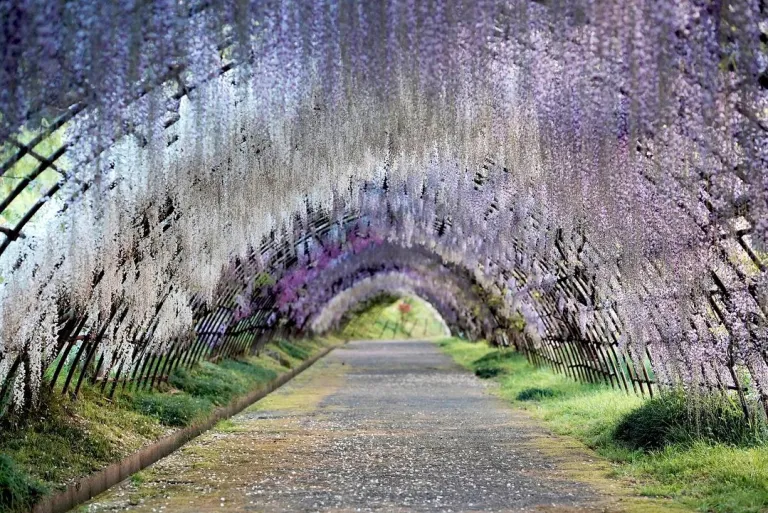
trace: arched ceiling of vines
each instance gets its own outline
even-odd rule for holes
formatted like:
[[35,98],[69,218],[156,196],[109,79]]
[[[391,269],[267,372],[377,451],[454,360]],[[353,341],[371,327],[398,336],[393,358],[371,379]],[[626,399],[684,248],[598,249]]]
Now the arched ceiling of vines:
[[758,393],[768,398],[767,288],[765,243],[768,232],[768,25],[765,1],[650,0],[549,2],[518,0],[355,0],[243,1],[220,5],[194,0],[152,2],[0,0],[0,116],[3,241],[0,245],[0,382],[22,352],[29,357],[27,380],[35,380],[61,347],[63,331],[99,332],[110,366],[131,360],[137,341],[159,353],[171,341],[208,331],[235,332],[289,322],[298,330],[319,322],[330,303],[352,305],[380,285],[382,276],[429,299],[454,326],[484,337],[523,324],[528,341],[576,339],[614,342],[638,355],[652,354],[659,380],[707,381],[736,362],[750,373]]

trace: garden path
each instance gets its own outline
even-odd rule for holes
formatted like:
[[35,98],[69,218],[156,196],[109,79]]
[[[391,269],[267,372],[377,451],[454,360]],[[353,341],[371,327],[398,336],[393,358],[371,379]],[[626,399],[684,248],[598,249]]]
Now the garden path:
[[[606,477],[608,466],[571,441],[550,434],[523,412],[512,409],[488,389],[494,385],[465,372],[431,342],[355,341],[337,349],[278,391],[138,475],[92,501],[87,511],[179,512],[183,511],[254,512],[314,511],[334,512],[519,511],[637,511],[638,500]],[[657,511],[650,503],[646,510]]]

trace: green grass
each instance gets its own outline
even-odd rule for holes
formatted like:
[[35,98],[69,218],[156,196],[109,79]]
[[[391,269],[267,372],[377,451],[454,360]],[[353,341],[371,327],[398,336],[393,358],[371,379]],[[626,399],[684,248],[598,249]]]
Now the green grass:
[[549,388],[545,388],[531,387],[532,388],[527,388],[518,393],[516,397],[516,401],[538,401],[544,399],[555,397],[559,394],[557,392]]
[[[176,369],[167,383],[153,391],[119,391],[112,401],[104,397],[99,388],[84,384],[79,399],[72,401],[57,393],[43,399],[41,409],[24,421],[11,422],[6,419],[0,430],[0,511],[11,513],[25,511],[48,490],[62,489],[68,482],[101,469],[152,442],[173,429],[185,426],[205,417],[217,406],[223,405],[288,371],[290,367],[279,364],[273,359],[263,355],[234,360],[225,360],[217,363],[203,362],[191,369]],[[286,350],[307,358],[325,346],[323,342],[309,340],[269,343],[267,349],[281,353]]]
[[[735,417],[733,404],[705,397],[698,411],[709,415],[685,413],[689,407],[673,394],[657,400],[648,400],[613,389],[608,386],[579,383],[549,370],[534,367],[521,355],[509,350],[492,348],[483,342],[474,343],[453,339],[439,341],[440,347],[460,364],[475,372],[479,369],[500,369],[494,379],[499,382],[499,394],[515,406],[530,412],[554,432],[574,437],[615,463],[614,476],[635,484],[641,494],[670,498],[683,505],[699,511],[731,513],[755,513],[768,511],[768,449],[760,427],[746,425]],[[629,424],[635,426],[633,434],[626,431]]]
[[189,425],[195,420],[205,417],[212,411],[214,403],[209,400],[185,394],[167,394],[148,393],[136,395],[131,402],[131,406],[139,413],[156,419],[163,425],[174,427],[181,427]]
[[[347,315],[346,323],[339,333],[341,337],[348,339],[366,340],[379,339],[404,339],[432,337],[445,335],[444,326],[441,320],[426,302],[416,297],[399,298],[390,296],[381,296],[363,304]],[[408,303],[411,308],[410,312],[403,314],[399,306],[404,303]]]
[[28,509],[30,505],[35,503],[46,491],[45,486],[38,481],[30,478],[25,472],[21,471],[13,460],[6,455],[0,453],[0,507],[3,507],[3,511],[22,511]]
[[147,473],[144,471],[138,471],[130,476],[130,481],[134,486],[138,486],[146,482],[147,478]]
[[675,444],[684,445],[701,441],[746,447],[764,444],[768,439],[768,433],[764,422],[757,421],[746,423],[741,408],[732,398],[716,393],[693,396],[676,390],[646,401],[643,405],[626,415],[616,427],[615,438],[631,448],[647,450],[657,450]]
[[279,349],[292,358],[299,360],[303,360],[307,359],[310,355],[310,351],[288,341],[280,340],[276,344]]
[[747,448],[701,442],[688,445],[670,445],[662,451],[642,455],[623,465],[619,470],[619,474],[638,480],[642,483],[641,492],[646,495],[671,497],[699,511],[756,513],[768,511],[768,450],[767,446]]
[[119,457],[124,447],[134,451],[147,440],[160,436],[165,430],[156,420],[143,415],[128,407],[126,402],[108,401],[95,390],[84,386],[79,400],[71,401],[56,393],[44,398],[43,407],[27,421],[17,425],[2,425],[3,436],[0,440],[0,452],[13,459],[18,466],[36,478],[55,488],[75,476],[83,475],[98,469],[103,462]]
[[278,374],[273,370],[262,366],[254,362],[246,361],[225,361],[218,364],[203,362],[192,369],[178,369],[169,377],[169,383],[175,388],[195,398],[206,401],[213,405],[221,406],[227,404],[236,397],[245,394],[253,387],[254,383],[267,382],[275,378]]

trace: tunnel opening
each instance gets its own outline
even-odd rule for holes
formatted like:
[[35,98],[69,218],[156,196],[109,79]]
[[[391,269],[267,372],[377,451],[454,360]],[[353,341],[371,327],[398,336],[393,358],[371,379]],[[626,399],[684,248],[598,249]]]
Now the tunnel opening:
[[[312,324],[312,330],[321,333],[325,330],[332,330],[345,339],[354,340],[381,339],[428,339],[451,336],[451,331],[439,311],[426,300],[418,296],[414,291],[391,286],[387,291],[377,291],[370,289],[371,285],[366,283],[359,283],[353,289],[342,292],[347,298],[338,297],[327,304]],[[369,288],[364,293],[360,288]],[[342,314],[338,314],[339,309],[343,309]]]

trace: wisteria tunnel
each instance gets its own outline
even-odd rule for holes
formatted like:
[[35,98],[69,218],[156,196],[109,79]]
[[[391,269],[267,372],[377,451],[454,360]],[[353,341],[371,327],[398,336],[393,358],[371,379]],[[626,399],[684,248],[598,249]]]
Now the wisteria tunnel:
[[768,4],[763,0],[507,0],[87,1],[0,0],[0,418],[35,416],[41,402],[52,393],[75,399],[86,385],[110,398],[121,389],[151,390],[161,385],[175,369],[256,353],[271,340],[327,333],[338,328],[350,309],[384,293],[422,297],[434,307],[454,336],[517,349],[533,364],[576,379],[651,398],[673,387],[691,395],[714,391],[734,400],[747,418],[768,413]]

